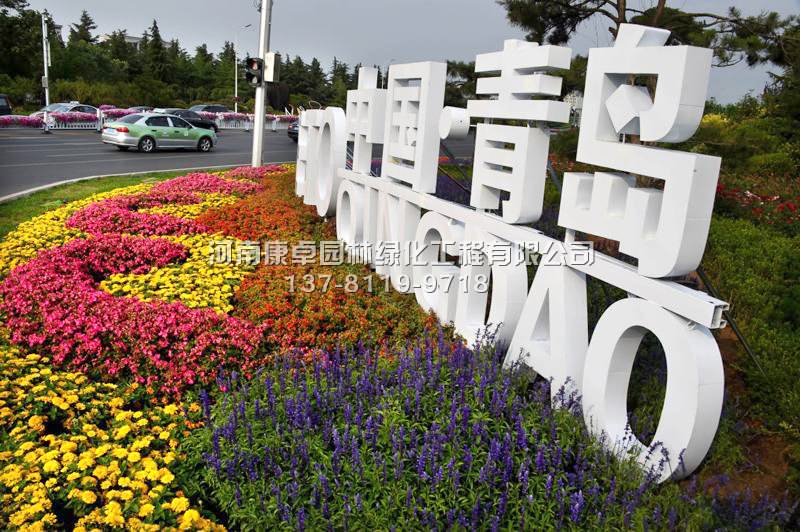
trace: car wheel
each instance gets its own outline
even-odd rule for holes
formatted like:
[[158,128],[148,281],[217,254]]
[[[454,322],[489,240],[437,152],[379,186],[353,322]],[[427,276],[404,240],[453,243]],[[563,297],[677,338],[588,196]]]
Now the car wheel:
[[209,137],[203,137],[199,140],[197,149],[201,152],[207,152],[211,151],[213,144]]
[[139,140],[138,147],[138,151],[145,153],[152,153],[155,149],[156,146],[155,141],[152,137],[146,136]]
[[117,146],[117,149],[120,151],[127,151],[129,150],[129,146]]

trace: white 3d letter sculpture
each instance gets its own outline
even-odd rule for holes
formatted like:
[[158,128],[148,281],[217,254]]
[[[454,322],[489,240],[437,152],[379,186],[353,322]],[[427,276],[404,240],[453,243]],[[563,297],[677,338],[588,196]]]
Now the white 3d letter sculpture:
[[[668,31],[627,24],[621,26],[614,47],[590,50],[577,160],[609,169],[592,174],[566,173],[558,223],[569,230],[569,242],[559,241],[525,225],[541,217],[549,142],[549,124],[568,122],[569,105],[553,98],[561,94],[561,80],[551,72],[569,68],[571,50],[510,39],[499,52],[478,55],[475,71],[497,75],[478,79],[476,94],[484,98],[469,101],[466,109],[443,108],[446,65],[429,62],[390,66],[387,90],[377,88],[377,71],[361,68],[357,90],[347,92],[347,114],[336,108],[303,112],[300,119],[296,192],[322,216],[337,215],[337,234],[351,252],[363,246],[365,259],[399,291],[414,292],[420,305],[454,327],[469,342],[477,340],[481,328],[498,327],[496,340],[508,346],[505,366],[524,364],[552,382],[553,393],[563,386],[581,392],[586,424],[595,435],[605,433],[611,448],[635,452],[644,469],[654,469],[660,480],[685,477],[700,464],[712,441],[719,421],[723,392],[723,374],[720,352],[709,329],[722,327],[726,303],[662,278],[686,274],[697,268],[706,244],[720,159],[641,144],[682,142],[693,134],[702,118],[712,51],[686,46],[665,46]],[[626,403],[628,384],[639,343],[649,330],[662,342],[668,367],[666,396],[654,441],[662,447],[654,452],[631,436]],[[482,120],[477,126],[470,208],[435,196],[440,138],[467,136],[471,119]],[[598,253],[591,262],[566,254],[558,264],[540,263],[529,290],[523,246],[560,250],[571,243],[575,230],[618,241],[620,252],[639,260],[637,267]],[[586,275],[616,286],[630,295],[607,308],[588,339]],[[373,145],[383,144],[382,174],[377,178],[371,171]],[[654,93],[628,82],[637,75],[658,76]],[[637,187],[637,175],[662,180],[664,189]],[[500,261],[494,248],[507,248],[510,260]],[[352,164],[346,164],[347,141],[353,144]]]

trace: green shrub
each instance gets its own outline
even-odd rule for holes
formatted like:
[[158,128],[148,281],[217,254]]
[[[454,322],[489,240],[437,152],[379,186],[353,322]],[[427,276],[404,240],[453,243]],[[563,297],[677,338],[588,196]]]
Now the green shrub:
[[782,151],[777,152],[754,155],[747,160],[745,164],[745,170],[757,174],[788,175],[796,175],[798,169],[797,163],[788,152]]
[[748,357],[743,357],[743,365],[750,388],[751,401],[756,413],[764,418],[772,428],[777,428],[782,421],[796,419],[800,408],[800,319],[798,282],[800,267],[797,262],[800,237],[785,236],[768,227],[755,225],[749,221],[724,218],[716,218],[712,223],[704,264],[722,298],[731,303],[731,311],[755,353],[763,371]]

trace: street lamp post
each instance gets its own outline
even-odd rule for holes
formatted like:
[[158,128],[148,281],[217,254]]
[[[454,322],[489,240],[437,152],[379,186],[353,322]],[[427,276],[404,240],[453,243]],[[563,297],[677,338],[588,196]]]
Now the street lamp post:
[[238,85],[239,73],[238,66],[239,68],[238,59],[239,35],[241,30],[248,28],[252,26],[252,24],[247,24],[237,31],[234,45],[234,90],[235,94],[234,101],[234,112],[238,114]]
[[[252,159],[251,163],[253,167],[261,166],[262,162],[263,139],[265,123],[265,111],[266,93],[267,89],[266,82],[262,77],[259,84],[256,89],[255,113],[253,143],[252,152]],[[266,55],[269,49],[271,22],[272,0],[262,0],[261,4],[260,33],[258,55],[262,60],[266,62]]]
[[41,14],[42,35],[43,57],[43,66],[44,74],[42,79],[42,83],[45,93],[45,101],[44,122],[43,133],[50,133],[48,121],[49,121],[49,115],[48,108],[50,104],[49,83],[50,50],[48,31],[47,25],[44,13]]

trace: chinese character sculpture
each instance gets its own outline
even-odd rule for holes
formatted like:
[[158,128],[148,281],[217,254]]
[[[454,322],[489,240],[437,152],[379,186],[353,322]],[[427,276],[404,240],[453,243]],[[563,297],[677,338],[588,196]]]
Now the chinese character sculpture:
[[[721,316],[728,304],[668,280],[692,272],[701,260],[707,238],[720,162],[718,158],[666,149],[660,145],[684,141],[694,133],[702,116],[709,77],[711,50],[685,46],[666,46],[668,31],[628,24],[621,26],[614,47],[590,50],[577,160],[602,168],[594,173],[565,173],[558,222],[568,233],[562,242],[529,226],[542,216],[551,125],[569,122],[570,106],[561,100],[561,80],[556,74],[570,67],[571,49],[513,40],[505,41],[502,51],[477,55],[477,96],[463,109],[443,107],[446,64],[428,62],[391,66],[386,90],[377,88],[377,70],[361,68],[357,90],[347,92],[347,109],[308,110],[301,116],[295,191],[322,216],[336,216],[337,235],[351,255],[359,256],[400,291],[414,293],[420,305],[450,323],[469,343],[481,339],[481,330],[496,328],[494,340],[507,347],[506,366],[525,365],[552,382],[553,393],[562,388],[581,394],[586,425],[612,448],[635,453],[641,464],[664,480],[685,477],[699,465],[711,445],[720,417],[724,380],[720,353],[710,329],[725,327]],[[628,384],[638,347],[648,330],[662,342],[668,366],[666,396],[654,440],[661,448],[654,450],[631,436],[626,404]],[[467,136],[471,121],[477,122],[470,206],[435,197],[440,139]],[[614,285],[629,295],[606,308],[589,339],[586,276]],[[636,266],[596,252],[589,261],[585,249],[573,242],[576,231],[619,242],[619,252],[635,259]],[[372,147],[383,144],[381,175],[372,173]],[[531,283],[527,282],[530,248],[542,255]],[[637,75],[657,78],[654,89],[633,84]],[[347,164],[348,142],[352,144],[352,158]]]

